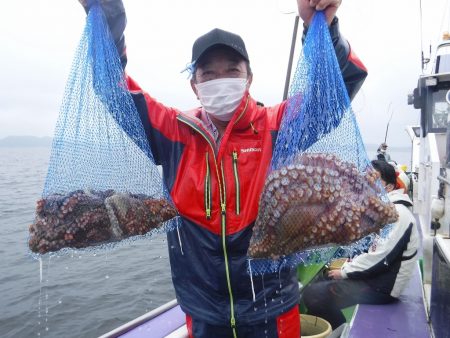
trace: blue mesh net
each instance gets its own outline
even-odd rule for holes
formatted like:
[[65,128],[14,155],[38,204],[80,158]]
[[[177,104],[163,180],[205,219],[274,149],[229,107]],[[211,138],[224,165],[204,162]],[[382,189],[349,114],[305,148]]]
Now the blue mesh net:
[[369,247],[379,230],[395,221],[397,217],[395,207],[388,199],[379,179],[379,175],[370,164],[350,102],[335,53],[324,14],[317,12],[308,31],[290,90],[287,106],[276,141],[273,157],[260,202],[258,216],[254,227],[249,250],[249,270],[254,274],[276,271],[283,267],[292,267],[300,263],[327,262],[331,257],[350,256]]
[[41,200],[37,202],[35,222],[30,227],[29,247],[33,252],[42,253],[57,251],[64,248],[81,248],[116,243],[121,240],[168,230],[175,226],[175,210],[152,155],[140,118],[128,89],[119,56],[101,7],[95,2],[90,9],[81,39],[75,54],[56,126],[47,177]]

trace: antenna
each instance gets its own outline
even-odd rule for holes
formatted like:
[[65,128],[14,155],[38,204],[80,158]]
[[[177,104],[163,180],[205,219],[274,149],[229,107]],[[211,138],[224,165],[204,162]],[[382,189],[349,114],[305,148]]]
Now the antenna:
[[[430,61],[430,58],[426,58],[424,57],[423,46],[423,29],[422,10],[422,0],[419,0],[420,14],[420,32],[421,50],[421,65],[422,75],[424,70],[426,63],[427,65]],[[431,44],[430,46],[430,55],[431,53]]]

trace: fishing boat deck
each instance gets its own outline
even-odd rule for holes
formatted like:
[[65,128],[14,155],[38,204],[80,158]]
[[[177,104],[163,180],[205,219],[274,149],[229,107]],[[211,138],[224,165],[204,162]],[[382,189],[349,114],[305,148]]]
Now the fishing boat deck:
[[179,306],[175,306],[169,310],[131,330],[120,336],[124,338],[139,338],[152,336],[153,337],[165,337],[169,335],[174,332],[174,328],[179,328],[185,325],[186,320],[186,316]]
[[[420,269],[418,265],[407,287],[403,292],[398,302],[382,305],[367,305],[363,304],[357,305],[351,321],[342,333],[341,338],[360,338],[399,337],[422,338],[431,337],[427,314],[424,302],[424,296]],[[124,338],[160,337],[171,338],[187,338],[187,332],[185,321],[185,315],[174,299],[155,310],[130,322],[101,337],[106,338],[120,337]]]
[[410,280],[409,284],[400,297],[399,301],[391,304],[383,305],[366,305],[362,304],[358,305],[353,316],[347,338],[358,338],[363,337],[367,338],[392,337],[402,337],[419,338],[430,337],[430,329],[427,320],[428,317],[425,308],[421,275],[418,265],[417,269]]
[[183,338],[187,337],[186,320],[185,314],[177,303],[176,299],[171,301],[117,328],[103,335],[98,338],[114,338],[118,337],[124,338],[162,337],[171,338]]

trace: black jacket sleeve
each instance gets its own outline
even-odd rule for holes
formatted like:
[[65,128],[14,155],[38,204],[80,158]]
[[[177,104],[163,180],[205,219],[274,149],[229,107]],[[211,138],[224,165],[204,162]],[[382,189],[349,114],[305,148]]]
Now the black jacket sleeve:
[[[102,8],[108,23],[109,28],[112,35],[120,57],[121,61],[122,67],[125,68],[127,61],[125,41],[124,32],[127,22],[125,10],[123,4],[121,0],[99,0],[100,4]],[[89,7],[85,9],[87,13],[89,11]]]
[[[361,87],[368,74],[366,68],[356,56],[352,53],[348,41],[344,39],[340,33],[338,18],[335,16],[329,28],[330,34],[335,50],[338,61],[347,90],[348,93],[351,100],[354,98]],[[304,42],[308,28],[304,26],[302,42]]]

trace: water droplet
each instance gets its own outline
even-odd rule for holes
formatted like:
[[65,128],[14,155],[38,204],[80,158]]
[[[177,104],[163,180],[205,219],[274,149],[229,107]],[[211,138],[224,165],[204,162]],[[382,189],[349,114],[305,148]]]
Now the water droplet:
[[49,331],[49,328],[47,327],[44,329],[47,331]]
[[105,275],[105,279],[109,279],[109,275]]
[[62,300],[58,300],[58,304],[62,304]]

